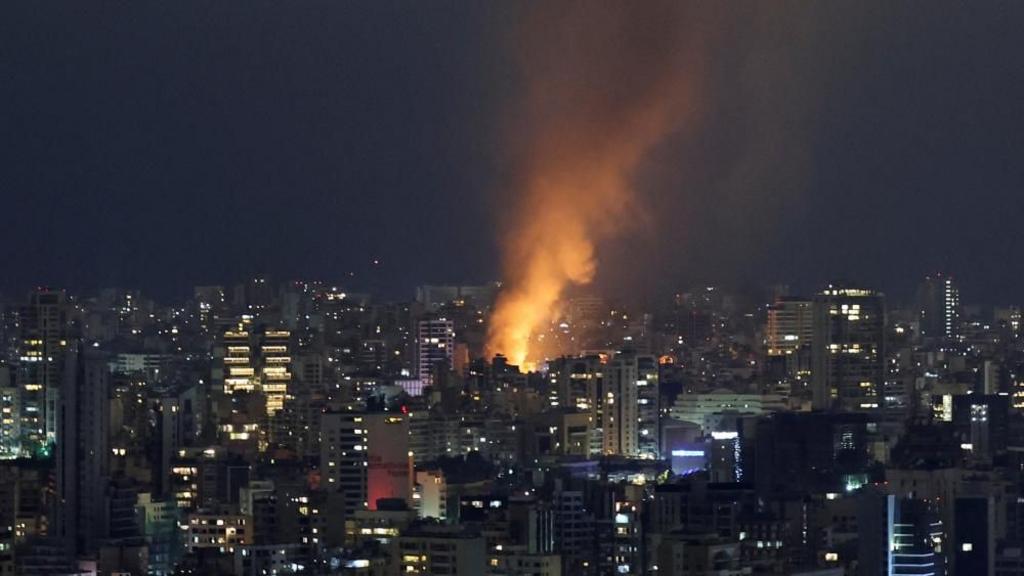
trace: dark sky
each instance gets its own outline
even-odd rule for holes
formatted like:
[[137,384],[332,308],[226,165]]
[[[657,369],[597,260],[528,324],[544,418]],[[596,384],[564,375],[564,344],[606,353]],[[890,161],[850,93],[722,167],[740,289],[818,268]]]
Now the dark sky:
[[[514,61],[523,6],[492,2],[24,2],[0,6],[0,244],[4,260],[0,288],[9,293],[40,283],[85,288],[129,284],[161,296],[184,296],[192,284],[230,282],[255,273],[334,280],[402,295],[423,282],[476,282],[500,276],[495,230],[512,182],[503,136],[520,87]],[[612,292],[663,293],[696,282],[789,282],[809,287],[833,277],[849,278],[904,296],[926,272],[945,271],[959,277],[966,301],[1022,302],[1024,237],[1024,44],[1022,3],[779,3],[743,4],[716,19],[707,51],[696,121],[652,150],[635,176],[645,208],[632,232],[601,247],[598,283]]]

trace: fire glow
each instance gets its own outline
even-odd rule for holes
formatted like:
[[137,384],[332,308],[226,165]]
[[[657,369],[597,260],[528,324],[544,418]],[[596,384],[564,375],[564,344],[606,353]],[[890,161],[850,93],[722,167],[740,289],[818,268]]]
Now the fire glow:
[[525,89],[510,140],[514,148],[522,151],[517,168],[521,177],[502,239],[504,284],[490,322],[486,355],[504,354],[512,364],[530,366],[543,358],[536,348],[538,334],[551,322],[568,287],[590,284],[598,267],[598,245],[617,236],[642,214],[630,178],[646,152],[682,126],[691,107],[698,30],[678,6],[667,2],[664,9],[635,14],[627,4],[581,5],[574,11],[541,4],[524,25],[524,36],[518,46]]

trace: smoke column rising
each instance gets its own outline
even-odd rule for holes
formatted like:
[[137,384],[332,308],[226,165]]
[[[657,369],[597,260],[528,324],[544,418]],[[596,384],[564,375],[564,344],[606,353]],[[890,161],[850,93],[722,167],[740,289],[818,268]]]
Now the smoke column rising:
[[636,203],[630,175],[651,148],[686,125],[694,106],[703,24],[676,2],[648,3],[579,2],[533,4],[513,42],[524,88],[510,115],[509,146],[516,152],[517,192],[509,203],[510,215],[504,223],[502,241],[504,284],[489,326],[487,355],[502,353],[513,363],[528,366],[540,359],[531,346],[537,333],[550,322],[567,287],[591,283],[597,267],[599,246],[642,218],[643,208]]

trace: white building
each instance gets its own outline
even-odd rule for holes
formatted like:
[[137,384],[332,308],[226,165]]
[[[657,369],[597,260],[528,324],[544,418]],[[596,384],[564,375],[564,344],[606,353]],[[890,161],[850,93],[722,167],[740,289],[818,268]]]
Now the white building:
[[699,424],[707,433],[713,425],[714,415],[724,413],[733,413],[755,415],[785,410],[787,406],[786,399],[782,396],[771,394],[756,394],[738,393],[725,389],[719,389],[710,393],[702,394],[680,394],[670,412],[672,419]]

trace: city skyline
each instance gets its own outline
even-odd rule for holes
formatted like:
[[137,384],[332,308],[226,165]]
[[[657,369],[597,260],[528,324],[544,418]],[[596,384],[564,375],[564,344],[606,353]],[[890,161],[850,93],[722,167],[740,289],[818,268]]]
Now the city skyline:
[[0,576],[1024,576],[1024,194],[1024,3],[694,2],[686,0],[417,1],[275,0],[102,3],[16,0],[0,5],[0,446]]

